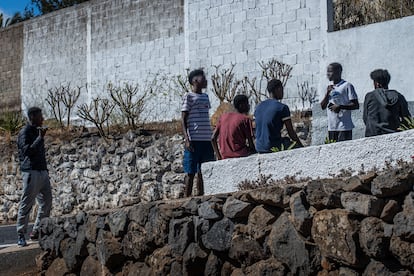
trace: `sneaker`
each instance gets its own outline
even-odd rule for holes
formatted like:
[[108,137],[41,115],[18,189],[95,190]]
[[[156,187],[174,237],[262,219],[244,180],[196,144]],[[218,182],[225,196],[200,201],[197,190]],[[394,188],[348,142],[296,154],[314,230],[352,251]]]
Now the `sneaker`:
[[20,248],[21,247],[27,246],[27,243],[25,238],[24,235],[19,235],[17,244]]
[[36,230],[35,230],[31,232],[30,235],[29,234],[31,240],[38,240],[39,238],[39,232]]

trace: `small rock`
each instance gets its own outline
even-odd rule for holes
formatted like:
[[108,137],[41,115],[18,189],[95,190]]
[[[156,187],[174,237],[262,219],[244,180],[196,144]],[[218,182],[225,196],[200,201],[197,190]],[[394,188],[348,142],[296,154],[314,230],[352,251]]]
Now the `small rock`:
[[390,197],[399,195],[412,190],[413,185],[412,184],[414,180],[414,175],[404,175],[401,171],[396,170],[389,172],[385,173],[378,176],[373,180],[371,186],[371,190],[372,194],[378,197]]
[[392,223],[395,216],[401,209],[400,206],[397,201],[393,200],[389,200],[385,206],[384,207],[380,216],[380,218],[384,221],[388,223]]
[[344,187],[344,191],[350,192],[369,193],[370,193],[371,189],[370,185],[371,183],[371,181],[368,182],[368,184],[364,178],[364,182],[362,181],[360,177],[354,176],[346,180],[346,186]]
[[312,223],[312,217],[308,210],[309,208],[309,204],[306,200],[306,196],[304,190],[296,193],[290,197],[290,203],[291,215],[292,221],[296,229],[305,237],[310,236]]
[[233,238],[231,244],[228,255],[230,258],[240,263],[242,267],[246,267],[251,265],[260,260],[264,259],[265,255],[263,249],[257,241],[253,240],[246,239],[242,237],[238,236]]
[[344,208],[349,211],[353,213],[360,214],[366,216],[370,216],[379,217],[383,208],[384,204],[383,200],[371,195],[368,195],[355,192],[345,192],[341,194],[341,202]]
[[218,251],[225,251],[230,248],[232,236],[234,228],[234,224],[228,218],[224,218],[220,221],[216,222],[206,234],[202,236],[202,242],[206,248]]
[[122,254],[122,247],[119,241],[112,236],[111,232],[100,229],[98,235],[96,242],[97,257],[101,264],[106,266],[110,270],[116,267],[119,267],[123,263],[124,257]]
[[203,275],[205,268],[205,264],[208,257],[208,253],[201,249],[199,245],[196,243],[191,243],[185,251],[183,255],[183,271],[185,275]]
[[281,276],[288,275],[288,271],[282,263],[276,259],[272,258],[266,260],[262,260],[246,268],[245,271],[246,276],[264,275]]
[[127,223],[127,215],[126,211],[122,210],[120,210],[110,214],[106,217],[106,221],[109,226],[111,232],[114,237],[118,237],[124,233],[126,229]]
[[207,201],[202,203],[201,203],[198,208],[198,215],[202,218],[210,220],[220,220],[223,216],[221,212],[221,206],[218,204],[214,202]]
[[309,204],[318,210],[338,208],[342,208],[340,196],[346,184],[344,181],[337,179],[325,179],[321,180],[314,180],[310,181],[305,189],[307,196],[307,200]]
[[253,205],[234,198],[233,197],[229,197],[223,206],[223,213],[226,217],[230,218],[234,218],[247,217],[250,212],[253,208]]
[[219,258],[211,251],[208,257],[205,267],[204,275],[207,276],[215,276],[220,274],[222,263],[221,259]]
[[182,219],[174,219],[170,221],[169,231],[168,238],[168,244],[171,246],[172,250],[178,254],[182,255],[187,247],[194,239],[194,226],[193,221],[191,217],[187,217]]
[[104,266],[101,265],[99,261],[94,258],[90,256],[88,256],[83,263],[81,268],[80,275],[108,275],[109,273],[108,269]]
[[372,217],[368,217],[361,221],[360,232],[359,237],[361,246],[365,253],[369,256],[373,258],[381,259],[386,257],[388,253],[389,243],[389,237],[386,237],[384,229],[384,222],[380,219]]
[[391,239],[390,246],[390,250],[395,258],[404,266],[410,268],[408,269],[414,270],[414,244],[412,243],[401,240],[399,237],[393,236]]
[[56,258],[47,270],[45,274],[47,276],[65,275],[70,273],[69,269],[67,267],[65,262],[63,258]]
[[276,216],[270,212],[261,205],[254,208],[250,213],[248,219],[248,223],[250,234],[255,240],[263,241],[263,240],[270,232],[273,224],[276,220],[278,216]]

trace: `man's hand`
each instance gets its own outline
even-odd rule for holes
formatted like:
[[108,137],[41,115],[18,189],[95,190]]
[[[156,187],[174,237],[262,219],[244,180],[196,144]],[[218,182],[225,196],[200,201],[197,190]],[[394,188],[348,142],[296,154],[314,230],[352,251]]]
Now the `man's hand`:
[[328,85],[327,88],[327,94],[328,96],[333,89],[334,89],[334,85]]
[[45,135],[47,131],[47,128],[45,127],[40,127],[38,128],[39,132],[39,136],[41,136],[43,138]]
[[341,109],[339,105],[333,104],[328,107],[331,111],[332,111],[336,113],[339,113]]
[[185,141],[185,149],[191,152],[192,152],[194,151],[191,141],[190,142],[187,138]]

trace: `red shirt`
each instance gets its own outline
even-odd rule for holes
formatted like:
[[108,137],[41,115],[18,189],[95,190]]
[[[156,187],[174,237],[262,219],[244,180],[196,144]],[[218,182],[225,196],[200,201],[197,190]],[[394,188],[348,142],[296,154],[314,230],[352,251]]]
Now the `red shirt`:
[[243,114],[235,112],[230,113],[224,113],[220,118],[217,124],[216,128],[219,133],[218,142],[221,154],[223,159],[227,158],[244,157],[249,155],[249,149],[246,144],[247,137],[252,137],[252,122],[250,118]]

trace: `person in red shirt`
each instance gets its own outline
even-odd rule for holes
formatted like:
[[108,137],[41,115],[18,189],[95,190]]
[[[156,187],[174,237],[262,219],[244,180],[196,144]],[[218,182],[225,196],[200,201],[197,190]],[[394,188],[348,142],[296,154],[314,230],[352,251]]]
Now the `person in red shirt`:
[[247,115],[250,109],[250,107],[247,96],[243,95],[237,95],[234,99],[233,104],[237,112],[226,113],[221,116],[213,133],[212,138],[212,145],[218,160],[229,158],[245,157],[254,152],[252,121]]

